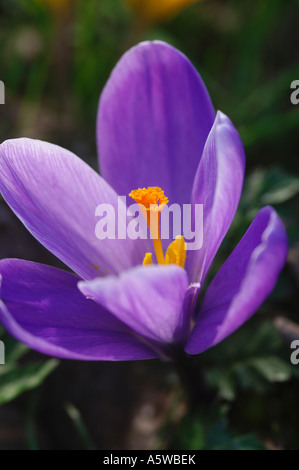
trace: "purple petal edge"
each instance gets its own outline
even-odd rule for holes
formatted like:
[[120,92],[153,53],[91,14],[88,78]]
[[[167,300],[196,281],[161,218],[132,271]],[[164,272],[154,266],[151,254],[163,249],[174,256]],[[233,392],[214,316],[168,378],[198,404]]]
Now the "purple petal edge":
[[0,261],[1,288],[0,295],[0,321],[10,334],[33,349],[45,354],[61,358],[92,361],[99,360],[107,360],[111,361],[147,359],[157,357],[153,350],[141,342],[132,331],[108,312],[92,301],[85,298],[77,288],[78,277],[74,275],[52,267],[21,260],[8,259]]
[[184,54],[168,44],[161,41],[147,42],[139,44],[126,52],[114,69],[103,91],[100,99],[97,124],[97,138],[101,173],[104,177],[119,194],[124,195],[139,187],[158,186],[164,190],[171,203],[190,203],[192,182],[209,132],[215,119],[215,113],[207,90],[199,74]]
[[272,291],[277,281],[279,274],[285,263],[288,250],[288,243],[286,231],[281,220],[273,208],[265,207],[258,213],[245,235],[214,278],[207,291],[196,323],[185,349],[190,354],[198,354],[215,345],[231,334],[252,316]]
[[219,247],[229,228],[234,217],[240,198],[243,184],[245,168],[245,155],[243,146],[240,136],[229,118],[218,110],[213,127],[208,137],[195,177],[192,192],[192,204],[203,204],[203,245],[199,250],[193,251],[187,260],[186,268],[191,281],[203,284],[205,276]]

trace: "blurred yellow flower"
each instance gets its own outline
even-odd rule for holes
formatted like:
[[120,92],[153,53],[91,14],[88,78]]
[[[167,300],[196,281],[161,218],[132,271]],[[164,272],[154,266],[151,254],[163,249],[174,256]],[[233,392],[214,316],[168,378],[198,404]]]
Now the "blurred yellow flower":
[[174,16],[182,10],[187,6],[199,0],[125,0],[126,2],[142,20],[149,22],[154,22],[162,20],[167,20]]
[[38,3],[43,4],[47,6],[52,9],[55,13],[63,13],[68,10],[71,5],[75,3],[76,0],[34,0]]

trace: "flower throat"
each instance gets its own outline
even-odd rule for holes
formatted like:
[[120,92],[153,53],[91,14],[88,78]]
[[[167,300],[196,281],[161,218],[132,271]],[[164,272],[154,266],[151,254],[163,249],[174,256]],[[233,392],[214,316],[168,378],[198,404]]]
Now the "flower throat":
[[[165,256],[163,251],[160,233],[160,217],[162,209],[166,206],[169,201],[160,187],[149,187],[147,188],[141,188],[131,191],[129,195],[139,206],[150,230],[155,252],[157,263],[162,265],[175,264],[184,268],[186,257],[186,243],[182,235],[177,236],[175,240],[168,246]],[[146,253],[143,261],[143,265],[153,265],[152,253]]]

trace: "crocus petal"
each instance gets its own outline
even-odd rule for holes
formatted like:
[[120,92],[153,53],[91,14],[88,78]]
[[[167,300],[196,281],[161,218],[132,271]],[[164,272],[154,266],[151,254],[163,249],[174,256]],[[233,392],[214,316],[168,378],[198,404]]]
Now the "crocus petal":
[[200,284],[198,283],[194,283],[189,285],[187,290],[186,293],[184,301],[184,309],[186,313],[187,311],[191,322],[191,320],[196,311],[196,307],[197,301],[200,291]]
[[284,265],[286,259],[288,248],[287,236],[283,224],[275,211],[270,207],[265,207],[258,214],[242,239],[215,277],[208,289],[196,324],[186,347],[186,351],[191,354],[197,354],[220,342],[243,324],[260,306],[275,286],[279,274]]
[[114,70],[101,96],[98,115],[97,132],[101,174],[121,196],[127,194],[133,189],[151,186],[159,186],[164,190],[171,203],[190,203],[192,182],[208,135],[215,118],[214,110],[205,86],[196,70],[183,54],[166,43],[156,41],[141,43],[127,52],[122,58]]
[[239,135],[229,118],[222,113],[218,112],[212,129],[207,140],[194,182],[192,193],[192,204],[203,204],[203,244],[200,250],[189,252],[187,268],[191,281],[203,283],[204,277],[234,217],[239,201],[243,185],[245,166],[245,158],[244,149]]
[[157,343],[164,343],[168,344],[182,341],[182,332],[185,332],[185,316],[182,308],[184,297],[188,284],[186,271],[177,266],[147,266],[134,268],[122,274],[118,277],[112,276],[79,283],[79,288],[85,295],[94,299],[140,335]]
[[143,359],[155,357],[155,353],[145,345],[123,324],[92,300],[87,300],[80,292],[77,287],[78,277],[74,275],[52,267],[21,260],[8,259],[0,262],[0,275],[2,279],[0,295],[0,322],[12,335],[32,348],[45,354],[63,358],[83,360],[128,360]]
[[[95,215],[96,207],[102,203],[110,204],[117,210],[118,199],[116,193],[99,175],[80,159],[72,153],[55,145],[31,139],[17,139],[4,142],[0,147],[0,190],[5,200],[31,233],[46,247],[83,278],[89,279],[109,273],[115,273],[141,263],[145,252],[143,248],[139,250],[142,240],[100,240],[96,237],[95,230],[97,219]],[[126,211],[123,204],[121,211]]]

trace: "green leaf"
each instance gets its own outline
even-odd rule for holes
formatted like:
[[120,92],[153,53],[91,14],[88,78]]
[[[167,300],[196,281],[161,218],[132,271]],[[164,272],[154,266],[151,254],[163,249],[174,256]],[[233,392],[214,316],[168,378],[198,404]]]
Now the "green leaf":
[[10,364],[2,367],[6,373],[2,372],[0,387],[0,405],[8,402],[14,399],[19,395],[24,392],[39,386],[44,380],[58,365],[59,361],[55,359],[52,359],[45,362],[32,364],[21,367]]
[[259,441],[256,436],[251,434],[242,436],[236,436],[234,432],[229,431],[227,419],[223,418],[217,423],[212,428],[208,434],[206,440],[204,448],[208,450],[265,450],[264,444]]
[[293,375],[294,371],[294,367],[290,364],[284,361],[278,357],[272,356],[268,357],[264,357],[253,359],[249,361],[249,365],[253,368],[267,380],[270,382],[284,382],[290,379]]
[[259,394],[264,394],[269,391],[273,383],[285,382],[294,377],[299,377],[299,370],[290,363],[289,356],[289,352],[284,345],[279,334],[272,323],[267,320],[261,324],[256,317],[248,324],[222,343],[202,355],[203,360],[206,361],[206,377],[208,382],[213,388],[217,390],[219,397],[229,402],[236,400],[239,391],[244,390],[248,390],[253,391]]
[[257,142],[268,141],[279,136],[287,134],[289,131],[297,129],[299,124],[299,114],[297,109],[291,109],[290,111],[283,113],[278,113],[264,116],[251,123],[242,125],[238,129],[245,147],[253,144]]
[[9,340],[5,340],[5,359],[7,364],[13,363],[19,359],[26,353],[28,352],[29,348],[25,345],[16,341],[11,338],[7,339]]
[[228,409],[214,402],[213,406],[209,407],[204,407],[199,411],[186,416],[180,424],[178,432],[174,442],[171,443],[172,448],[191,450],[258,450],[265,449],[264,445],[255,435],[251,434],[239,435],[235,429],[230,429],[229,425],[229,421],[227,417]]
[[93,450],[96,448],[95,447],[84,423],[80,412],[73,404],[69,403],[65,406],[66,411],[69,416],[81,439],[84,445],[86,450]]
[[286,202],[296,195],[299,191],[299,178],[285,172],[280,168],[274,167],[267,170],[259,169],[255,170],[245,181],[244,194],[242,199],[243,207],[245,203],[248,208],[259,208],[267,204],[278,204]]

